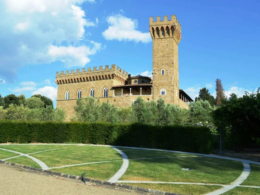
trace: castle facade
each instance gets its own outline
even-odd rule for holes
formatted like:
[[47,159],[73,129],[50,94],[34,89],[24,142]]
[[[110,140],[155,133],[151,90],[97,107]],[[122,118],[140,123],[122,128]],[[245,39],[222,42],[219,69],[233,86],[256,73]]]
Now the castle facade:
[[132,76],[114,64],[110,68],[107,64],[105,67],[101,66],[97,71],[97,67],[87,69],[83,68],[81,72],[78,68],[76,72],[62,71],[56,73],[56,83],[58,84],[57,97],[57,108],[64,109],[66,113],[66,119],[67,121],[76,116],[74,108],[76,104],[76,100],[80,98],[85,98],[91,96],[100,100],[100,102],[108,101],[118,107],[129,107],[140,96],[146,101],[156,101],[160,98],[164,99],[165,103],[173,104],[177,105],[181,108],[189,109],[189,102],[193,101],[183,90],[179,89],[179,80],[178,45],[181,39],[181,27],[175,15],[172,15],[170,21],[166,15],[162,22],[159,16],[157,17],[155,22],[152,16],[150,19],[150,32],[153,42],[153,78],[137,75],[139,76]]

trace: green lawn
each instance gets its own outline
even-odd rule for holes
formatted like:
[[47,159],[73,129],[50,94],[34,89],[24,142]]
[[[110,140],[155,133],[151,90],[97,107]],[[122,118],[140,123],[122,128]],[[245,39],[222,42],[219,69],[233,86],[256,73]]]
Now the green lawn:
[[251,170],[249,177],[247,178],[245,182],[242,183],[242,185],[247,185],[260,186],[260,166],[258,165],[250,164]]
[[3,159],[10,158],[8,157],[18,156],[18,154],[13,153],[6,151],[0,150],[0,160]]
[[129,185],[151,189],[158,190],[166,192],[170,192],[179,194],[192,195],[200,195],[208,193],[216,190],[221,188],[221,186],[210,186],[192,185],[184,185],[166,184],[126,184]]
[[[147,150],[128,149],[119,147],[128,157],[130,161],[129,166],[126,172],[119,180],[132,181],[151,181],[174,182],[214,183],[215,184],[229,184],[236,180],[242,173],[243,167],[242,162],[214,158],[204,157],[193,155]],[[80,176],[84,172],[86,173],[85,177],[107,181],[119,170],[122,164],[122,157],[117,151],[109,147],[95,146],[63,145],[0,145],[0,148],[4,148],[28,154],[42,161],[54,171],[72,175]],[[204,194],[221,188],[221,186],[180,185],[170,184],[127,184],[130,185],[182,194]],[[260,186],[260,166],[251,165],[252,172],[243,185],[256,185]],[[28,158],[23,156],[7,160],[9,162],[40,168],[39,164]],[[240,187],[228,192],[232,194],[260,194],[259,189],[245,188]],[[104,162],[97,164],[82,165],[78,166],[62,168],[54,168],[60,166],[94,162],[100,162],[102,161],[112,161],[110,162]],[[0,159],[16,156],[18,154],[0,150]],[[190,168],[193,170],[187,171],[181,170],[184,168]],[[39,153],[35,152],[42,151]]]
[[122,164],[122,161],[116,161],[118,162],[99,164],[91,164],[86,166],[68,167],[69,168],[56,169],[50,170],[52,171],[69,174],[78,176],[82,176],[80,175],[85,172],[85,177],[95,179],[106,181],[110,179],[120,168]]
[[31,155],[44,162],[50,167],[55,167],[59,166],[75,164],[91,162],[107,161],[112,160],[116,160],[121,162],[122,164],[122,158],[120,154],[115,150],[109,147],[86,146],[77,146],[73,145],[62,149],[56,150],[42,153],[34,154]]
[[29,158],[24,156],[20,156],[22,157],[15,158],[8,160],[7,161],[7,162],[20,164],[21,165],[25,165],[35,168],[41,168],[36,162]]
[[[224,184],[228,184],[231,183],[239,177],[243,170],[243,166],[241,162],[220,159],[205,157],[189,157],[183,158],[178,154],[171,153],[165,154],[165,152],[156,152],[156,154],[152,155],[153,151],[149,151],[145,154],[143,150],[134,150],[135,152],[133,155],[133,151],[122,149],[130,158],[140,158],[144,155],[148,156],[163,157],[169,157],[167,158],[157,159],[131,160],[127,171],[120,180],[133,181],[154,181],[177,182],[196,182]],[[191,171],[185,171],[181,168],[191,168]]]
[[60,145],[0,145],[0,148],[3,148],[12,150],[23,153],[27,154],[30,153],[46,150],[52,149],[56,149],[66,147],[68,146]]
[[249,188],[241,187],[237,187],[223,194],[228,195],[259,195],[260,193],[260,188],[256,189],[258,188]]

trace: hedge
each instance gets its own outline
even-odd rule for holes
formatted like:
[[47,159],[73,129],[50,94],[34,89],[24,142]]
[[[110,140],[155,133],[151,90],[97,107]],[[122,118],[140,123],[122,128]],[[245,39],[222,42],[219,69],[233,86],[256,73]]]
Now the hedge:
[[79,143],[104,144],[122,146],[144,147],[149,148],[156,148],[174,150],[191,152],[208,153],[212,151],[212,137],[209,129],[205,127],[181,126],[155,126],[139,124],[122,124],[100,123],[86,123],[72,122],[68,123],[56,122],[29,122],[7,121],[0,121],[0,143],[12,142],[19,143],[30,143],[34,142],[51,143]]

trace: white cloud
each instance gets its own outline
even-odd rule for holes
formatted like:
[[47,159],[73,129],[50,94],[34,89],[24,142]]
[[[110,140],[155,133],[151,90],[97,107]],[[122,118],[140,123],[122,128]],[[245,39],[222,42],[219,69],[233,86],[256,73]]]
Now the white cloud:
[[45,87],[37,89],[37,90],[32,93],[32,95],[39,94],[43,95],[49,98],[54,101],[57,97],[57,88],[55,88],[51,86],[45,86]]
[[195,98],[199,96],[199,92],[201,88],[202,87],[189,87],[191,88],[187,88],[184,90],[195,102]]
[[213,84],[209,83],[210,84],[206,84],[205,87],[209,89],[213,87]]
[[5,82],[5,80],[1,79],[0,80],[0,84],[4,84]]
[[[86,18],[84,10],[80,6],[80,4],[87,1],[90,2],[94,2],[94,0],[57,0],[53,1],[43,0],[4,0],[0,2],[0,25],[2,30],[0,32],[0,41],[1,45],[0,50],[0,77],[8,81],[12,81],[14,78],[18,69],[23,66],[29,64],[49,63],[54,60],[48,53],[50,46],[63,47],[70,47],[79,48],[77,46],[89,48],[88,43],[81,41],[84,39],[86,28],[92,26],[96,26],[96,21],[91,21]],[[75,61],[70,63],[76,66],[78,61],[73,58],[69,58]],[[55,60],[61,60],[56,55]]]
[[243,97],[241,96],[245,95],[245,92],[251,93],[255,93],[256,91],[256,89],[252,91],[253,90],[249,90],[241,87],[234,86],[230,87],[227,91],[224,92],[226,97],[229,98],[232,93],[236,94],[238,97]]
[[60,47],[52,45],[49,47],[48,54],[52,57],[54,61],[57,60],[61,60],[66,66],[67,67],[79,66],[83,67],[91,60],[87,57],[90,55],[93,55],[98,51],[101,49],[101,44],[97,43],[96,43],[92,41],[91,43],[94,45],[92,49],[86,46],[75,47],[71,46],[67,47],[62,46]]
[[37,84],[31,81],[25,81],[20,83],[21,87],[17,87],[11,90],[13,93],[20,94],[28,91],[32,91],[35,90],[36,85]]
[[36,83],[31,81],[25,81],[19,84],[23,86],[28,86],[35,87],[36,85]]
[[130,41],[141,42],[146,43],[151,42],[151,37],[149,31],[148,33],[144,33],[137,30],[138,24],[137,20],[134,20],[121,15],[122,14],[120,14],[113,16],[109,16],[107,19],[107,21],[109,25],[108,29],[103,32],[102,34],[106,40],[116,40],[123,41],[121,40]]
[[152,77],[152,71],[145,71],[139,74],[138,75],[146,76],[151,77]]
[[44,80],[43,84],[50,85],[51,83],[52,82],[48,79],[47,79],[45,80]]

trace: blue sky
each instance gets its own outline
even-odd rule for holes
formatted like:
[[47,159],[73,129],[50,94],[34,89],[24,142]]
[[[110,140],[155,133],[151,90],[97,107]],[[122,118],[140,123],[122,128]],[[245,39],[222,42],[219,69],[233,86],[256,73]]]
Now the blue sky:
[[73,70],[103,65],[110,65],[115,64],[133,75],[139,74],[151,75],[152,67],[152,40],[149,33],[149,17],[176,15],[182,27],[182,39],[179,45],[179,68],[180,88],[184,90],[193,98],[197,96],[201,88],[207,87],[214,96],[215,90],[215,82],[217,78],[221,80],[227,96],[231,93],[235,93],[241,96],[245,91],[254,92],[260,85],[260,10],[260,1],[256,0],[210,0],[164,0],[160,1],[152,0],[148,1],[132,0],[55,0],[51,1],[39,0],[1,0],[0,5],[0,89],[0,95],[5,96],[12,93],[18,95],[24,94],[28,98],[33,94],[40,93],[49,97],[55,102],[57,86],[55,82],[55,76],[57,71]]

